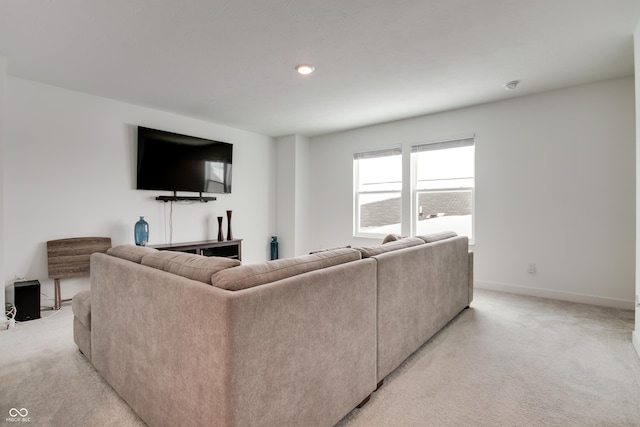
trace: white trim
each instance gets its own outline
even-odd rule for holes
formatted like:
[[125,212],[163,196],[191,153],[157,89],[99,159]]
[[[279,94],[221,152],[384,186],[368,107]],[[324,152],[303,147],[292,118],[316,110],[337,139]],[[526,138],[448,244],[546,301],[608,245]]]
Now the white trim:
[[402,146],[396,146],[392,148],[364,151],[354,152],[353,154],[354,160],[370,159],[373,158],[387,157],[395,155],[402,155]]
[[592,305],[602,306],[621,309],[632,310],[636,307],[633,300],[626,300],[589,295],[565,292],[548,289],[542,289],[502,283],[479,281],[474,281],[474,287],[476,288],[536,297],[559,300]]
[[632,333],[632,342],[635,349],[638,354],[639,358],[640,356],[640,331],[637,331],[637,330]]
[[355,157],[352,161],[352,169],[353,173],[352,186],[353,193],[352,194],[352,206],[353,210],[352,223],[353,231],[352,229],[352,234],[354,237],[357,233],[359,228],[359,217],[358,213],[359,195],[358,186],[359,188],[359,163]]
[[409,141],[404,141],[412,146],[432,144],[437,143],[444,143],[453,141],[470,139],[474,139],[474,144],[477,137],[476,133],[461,134],[458,136],[436,137],[427,139],[423,139],[417,140],[413,142]]
[[411,151],[412,153],[428,151],[446,149],[465,147],[474,146],[474,137],[469,138],[459,139],[445,141],[416,144],[411,147]]

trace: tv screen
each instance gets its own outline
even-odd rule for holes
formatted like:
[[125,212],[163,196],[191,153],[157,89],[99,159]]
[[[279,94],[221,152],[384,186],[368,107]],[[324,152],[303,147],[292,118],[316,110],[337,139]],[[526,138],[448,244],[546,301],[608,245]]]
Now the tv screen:
[[138,128],[137,189],[199,192],[206,193],[231,193],[232,150],[233,145],[229,143],[194,137],[142,127]]

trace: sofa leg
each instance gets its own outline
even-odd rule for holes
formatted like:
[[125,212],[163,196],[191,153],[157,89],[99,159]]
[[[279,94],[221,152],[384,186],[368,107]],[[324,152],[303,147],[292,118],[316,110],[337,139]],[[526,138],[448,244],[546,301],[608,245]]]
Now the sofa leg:
[[359,409],[366,405],[369,401],[371,397],[371,394],[367,396],[361,403],[357,405],[358,410]]

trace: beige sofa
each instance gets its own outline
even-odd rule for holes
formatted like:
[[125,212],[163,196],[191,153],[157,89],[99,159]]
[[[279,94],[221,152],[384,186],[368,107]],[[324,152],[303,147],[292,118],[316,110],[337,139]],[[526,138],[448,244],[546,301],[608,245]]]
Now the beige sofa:
[[144,421],[151,426],[179,425],[238,426],[332,426],[368,397],[381,380],[471,301],[471,272],[466,238],[444,235],[434,240],[411,238],[367,248],[336,249],[304,256],[252,265],[239,265],[237,261],[128,246],[113,247],[108,254],[93,254],[91,261],[91,292],[74,297],[74,339],[96,369]]
[[442,233],[403,239],[372,247],[360,248],[363,257],[375,259],[377,268],[377,380],[380,382],[459,313],[470,304],[473,298],[473,252],[469,252],[467,237],[462,237],[450,232]]

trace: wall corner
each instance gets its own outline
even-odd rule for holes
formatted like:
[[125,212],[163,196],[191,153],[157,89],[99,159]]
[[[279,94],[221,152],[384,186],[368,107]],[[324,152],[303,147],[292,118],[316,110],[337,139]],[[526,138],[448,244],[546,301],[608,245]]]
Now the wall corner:
[[[636,251],[635,258],[636,264],[635,285],[636,302],[640,294],[640,200],[640,108],[640,74],[640,21],[639,21],[634,32],[633,40],[634,44],[635,82],[635,105],[636,109],[635,113],[636,123],[636,211]],[[632,340],[637,353],[640,355],[640,339],[638,335],[640,334],[640,306],[636,303],[635,312],[635,328]]]
[[[6,90],[6,58],[0,55],[0,277],[5,277],[4,270],[4,256],[5,252],[4,247],[5,243],[4,232],[5,227],[4,220],[4,163],[4,153],[6,133],[6,102],[7,97]],[[0,314],[0,323],[6,319],[5,310],[5,296],[6,288],[3,282],[2,292],[0,292],[0,307],[2,307]]]

